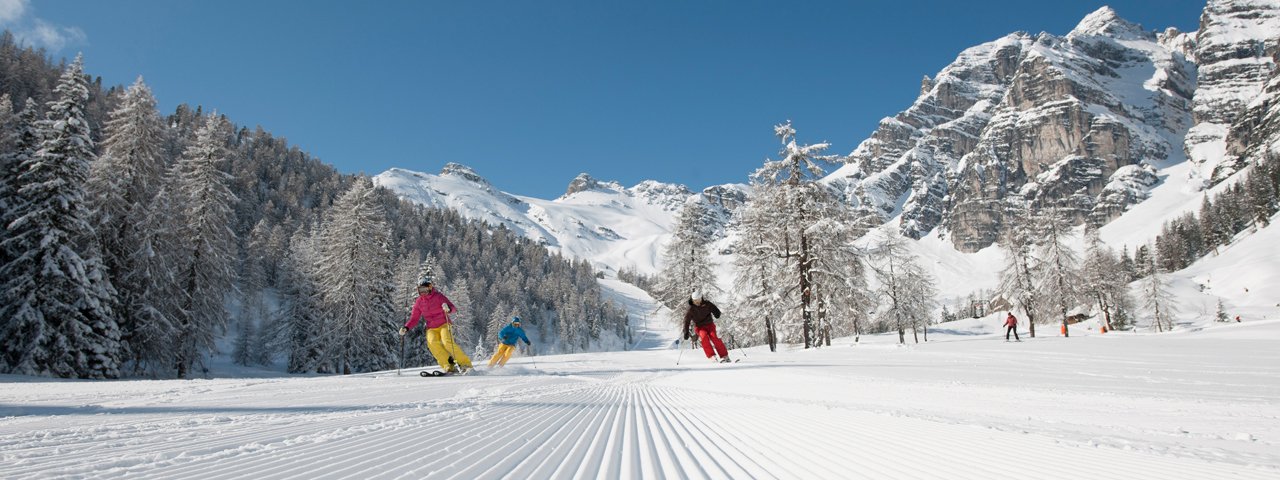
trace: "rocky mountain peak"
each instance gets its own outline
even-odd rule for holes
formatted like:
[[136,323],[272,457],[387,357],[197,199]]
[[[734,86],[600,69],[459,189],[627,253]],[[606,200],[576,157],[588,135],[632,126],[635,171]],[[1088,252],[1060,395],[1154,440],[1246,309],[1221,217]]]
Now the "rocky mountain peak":
[[456,163],[447,163],[442,169],[440,175],[445,176],[459,177],[478,184],[485,185],[489,185],[488,181],[479,175],[470,167]]
[[600,183],[590,175],[584,172],[575,177],[569,184],[564,196],[568,196],[580,192],[600,188]]
[[1141,25],[1127,21],[1120,17],[1116,11],[1108,6],[1104,6],[1084,17],[1081,21],[1066,37],[1070,38],[1092,36],[1104,36],[1122,40],[1131,39],[1148,39],[1152,37],[1152,33],[1146,32]]

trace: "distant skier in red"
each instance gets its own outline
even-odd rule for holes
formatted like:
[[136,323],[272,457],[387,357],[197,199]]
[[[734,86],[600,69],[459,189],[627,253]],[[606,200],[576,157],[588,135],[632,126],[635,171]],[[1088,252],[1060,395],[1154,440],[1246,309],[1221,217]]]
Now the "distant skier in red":
[[1020,341],[1017,331],[1017,321],[1016,317],[1011,313],[1013,312],[1008,312],[1008,315],[1004,325],[1006,328],[1006,341],[1010,340],[1009,339],[1009,333],[1012,332],[1016,341]]
[[729,363],[729,359],[725,345],[717,335],[714,319],[721,317],[721,312],[715,304],[705,299],[699,291],[695,290],[691,295],[686,313],[684,317],[683,338],[687,340],[690,336],[690,324],[693,323],[707,358],[713,358],[713,345],[714,347],[714,354],[718,355],[720,363]]

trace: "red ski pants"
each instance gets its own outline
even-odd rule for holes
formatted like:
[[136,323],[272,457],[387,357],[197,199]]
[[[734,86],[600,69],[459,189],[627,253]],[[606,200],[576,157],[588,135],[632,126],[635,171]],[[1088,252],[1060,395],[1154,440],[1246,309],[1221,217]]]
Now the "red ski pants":
[[706,325],[697,327],[695,330],[700,338],[702,347],[708,359],[713,356],[713,344],[714,346],[714,353],[718,354],[721,358],[727,358],[727,350],[724,344],[716,333],[716,328],[714,323],[710,323]]

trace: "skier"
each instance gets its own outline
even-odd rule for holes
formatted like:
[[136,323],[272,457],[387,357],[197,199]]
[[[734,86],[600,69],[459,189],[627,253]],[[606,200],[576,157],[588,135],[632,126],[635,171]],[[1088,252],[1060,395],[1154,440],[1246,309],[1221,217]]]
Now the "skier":
[[691,295],[686,313],[684,317],[683,338],[687,340],[691,337],[689,328],[691,322],[695,325],[695,329],[701,340],[701,344],[708,359],[713,358],[713,345],[714,353],[718,354],[720,363],[729,363],[726,347],[716,333],[714,319],[721,317],[721,312],[716,305],[704,298],[698,290],[694,290]]
[[448,314],[457,312],[457,309],[447,297],[435,289],[431,277],[421,279],[417,289],[419,296],[415,302],[408,322],[398,331],[402,337],[410,329],[414,328],[420,319],[424,321],[426,330],[426,340],[428,348],[442,369],[449,373],[459,373],[472,369],[472,363],[461,347],[456,344],[452,333]]
[[521,326],[521,320],[518,316],[514,316],[510,324],[502,329],[499,333],[500,344],[492,357],[488,363],[488,367],[493,367],[496,363],[502,368],[510,358],[514,350],[518,340],[523,340],[527,346],[532,346]]
[[1014,336],[1015,340],[1020,342],[1017,331],[1017,321],[1016,317],[1011,313],[1013,312],[1008,312],[1008,315],[1004,325],[1007,328],[1006,333],[1006,341],[1009,341],[1009,333],[1012,332]]

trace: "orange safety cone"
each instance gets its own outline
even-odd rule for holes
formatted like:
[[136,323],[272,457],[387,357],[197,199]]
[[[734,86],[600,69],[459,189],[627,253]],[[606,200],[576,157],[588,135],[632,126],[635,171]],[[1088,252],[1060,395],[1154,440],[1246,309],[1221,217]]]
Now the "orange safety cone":
[[1100,328],[1100,332],[1104,334],[1108,332],[1107,326],[1103,325]]
[[1065,325],[1063,325],[1060,327],[1061,335],[1066,336],[1067,334],[1067,326]]

